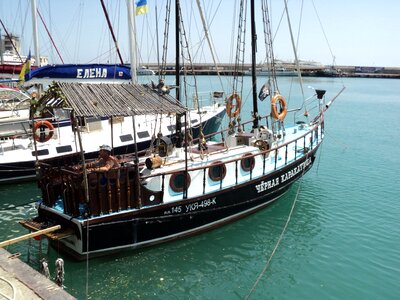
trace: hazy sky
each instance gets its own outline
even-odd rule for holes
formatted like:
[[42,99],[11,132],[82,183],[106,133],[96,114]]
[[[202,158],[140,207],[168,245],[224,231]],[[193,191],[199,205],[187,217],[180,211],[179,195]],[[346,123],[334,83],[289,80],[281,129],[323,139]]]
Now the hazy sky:
[[[331,64],[334,58],[337,65],[391,66],[400,67],[400,17],[400,0],[331,0],[288,0],[294,38],[298,43],[298,55],[300,59],[317,61],[326,64]],[[37,0],[37,6],[63,58],[66,63],[115,62],[117,58],[100,4],[100,0]],[[224,63],[233,62],[236,46],[236,35],[238,0],[201,0],[202,5],[218,61]],[[157,5],[160,48],[162,44],[165,20],[165,0],[148,0],[149,14],[136,16],[138,42],[140,62],[157,62],[156,23],[155,11]],[[0,0],[0,17],[9,31],[22,37],[22,52],[26,55],[30,48],[33,54],[32,24],[31,17],[30,0]],[[203,36],[203,31],[195,0],[181,0],[184,21],[191,55],[195,62],[212,62],[212,57]],[[271,21],[275,38],[275,57],[284,60],[293,60],[293,53],[285,15],[280,23],[283,12],[283,0],[274,0],[271,9],[273,16]],[[126,4],[126,0],[104,0],[109,12],[122,54],[124,61],[129,61]],[[41,55],[46,55],[53,64],[61,62],[52,46],[42,23],[38,20]],[[258,44],[258,62],[264,61],[264,38],[261,19],[257,22]],[[168,45],[168,62],[173,61],[174,50],[172,45]],[[260,1],[256,0],[257,15],[261,15]],[[174,37],[173,33],[174,25],[171,24],[171,42]],[[249,39],[245,48],[250,49]],[[250,55],[246,55],[246,61],[250,61]],[[171,13],[171,23],[175,14]],[[3,27],[0,32],[4,34]]]

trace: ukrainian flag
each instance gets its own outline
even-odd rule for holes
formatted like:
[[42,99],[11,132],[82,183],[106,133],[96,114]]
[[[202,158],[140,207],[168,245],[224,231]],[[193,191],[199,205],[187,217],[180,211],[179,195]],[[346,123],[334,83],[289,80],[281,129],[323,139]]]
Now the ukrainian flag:
[[29,73],[31,69],[31,53],[29,50],[29,53],[23,66],[19,75],[19,80],[18,85],[21,86],[25,81],[25,75]]
[[139,15],[148,13],[148,11],[147,0],[138,0],[136,3],[136,15]]

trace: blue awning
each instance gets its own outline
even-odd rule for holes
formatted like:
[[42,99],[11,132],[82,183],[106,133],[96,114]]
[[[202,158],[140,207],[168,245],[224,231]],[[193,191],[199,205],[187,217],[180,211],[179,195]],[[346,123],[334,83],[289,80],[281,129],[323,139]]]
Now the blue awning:
[[122,65],[108,64],[65,64],[63,65],[47,65],[33,70],[26,75],[25,80],[27,84],[40,82],[41,80],[48,81],[88,82],[97,81],[104,82],[116,80],[131,80],[130,67]]

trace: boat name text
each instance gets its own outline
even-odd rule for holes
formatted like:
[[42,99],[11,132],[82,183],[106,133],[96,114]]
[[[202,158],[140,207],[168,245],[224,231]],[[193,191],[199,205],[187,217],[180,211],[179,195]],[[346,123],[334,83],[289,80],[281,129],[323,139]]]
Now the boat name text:
[[76,78],[81,78],[79,79],[86,78],[107,78],[107,69],[105,68],[87,68],[83,69],[77,69],[77,74]]
[[261,193],[274,187],[290,179],[298,174],[311,164],[312,161],[311,158],[307,158],[307,159],[296,167],[277,177],[267,181],[261,181],[261,183],[256,185],[255,187],[257,191],[257,193]]

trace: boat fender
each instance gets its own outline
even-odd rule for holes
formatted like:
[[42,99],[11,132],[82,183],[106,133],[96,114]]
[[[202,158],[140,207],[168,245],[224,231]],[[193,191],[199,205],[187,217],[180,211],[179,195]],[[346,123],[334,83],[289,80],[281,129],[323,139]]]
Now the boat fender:
[[[45,120],[44,121],[42,120],[43,121],[38,121],[34,123],[33,132],[34,139],[38,142],[42,142],[43,143],[48,141],[53,137],[54,133],[54,127],[49,121]],[[47,127],[48,132],[47,135],[44,131]],[[43,130],[43,131],[41,130],[42,128]]]
[[[232,93],[227,100],[226,105],[226,109],[227,115],[231,118],[235,118],[240,114],[241,108],[241,100],[240,96],[236,93]],[[233,104],[233,100],[235,100],[235,105]],[[235,110],[232,109],[236,108],[235,109]]]
[[43,257],[40,261],[41,265],[40,266],[40,271],[46,278],[50,278],[50,273],[48,263],[46,259],[44,258]]
[[155,156],[147,158],[145,161],[145,164],[148,169],[154,169],[159,168],[162,164],[162,159],[159,155],[155,155]]
[[64,275],[64,262],[62,258],[59,258],[55,261],[56,271],[55,281],[58,286],[63,287]]
[[[286,116],[287,112],[287,103],[285,99],[282,95],[278,94],[276,95],[274,95],[271,99],[271,113],[272,117],[282,122]],[[280,105],[280,110],[278,113],[277,103],[281,104]]]

